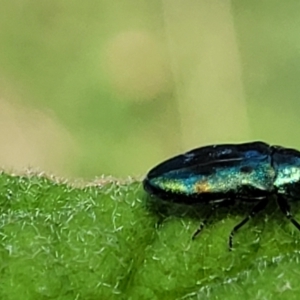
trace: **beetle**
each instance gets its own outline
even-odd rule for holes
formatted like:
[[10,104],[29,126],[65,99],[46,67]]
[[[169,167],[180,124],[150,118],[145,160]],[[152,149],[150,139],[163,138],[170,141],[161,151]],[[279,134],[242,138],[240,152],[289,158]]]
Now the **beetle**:
[[[201,147],[169,159],[150,170],[143,182],[144,189],[151,195],[156,196],[164,200],[191,205],[200,204],[209,204],[213,208],[222,203],[226,205],[233,202],[237,204],[246,203],[253,204],[253,208],[244,219],[233,228],[229,236],[229,250],[232,250],[234,234],[260,211],[264,209],[271,198],[276,198],[279,208],[291,223],[300,231],[300,225],[294,218],[290,209],[290,201],[300,200],[300,151],[279,146],[273,146],[258,141],[238,144],[224,144]],[[203,221],[200,226],[194,234],[193,239],[200,233],[204,225]]]

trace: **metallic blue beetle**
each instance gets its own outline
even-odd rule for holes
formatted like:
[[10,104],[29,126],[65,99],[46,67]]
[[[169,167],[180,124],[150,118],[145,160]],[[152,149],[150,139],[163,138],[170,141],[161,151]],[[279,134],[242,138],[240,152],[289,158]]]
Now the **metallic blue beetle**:
[[[221,203],[232,203],[232,201],[253,203],[254,207],[246,218],[234,227],[229,236],[229,249],[232,249],[233,236],[249,219],[265,208],[269,199],[275,196],[280,209],[291,222],[300,230],[300,225],[293,217],[290,211],[289,201],[300,200],[300,151],[277,146],[271,146],[262,142],[252,142],[250,143],[215,145],[198,148],[181,155],[176,156],[162,163],[150,170],[143,182],[144,189],[150,194],[165,200],[187,204],[206,203],[210,204],[214,207]],[[203,223],[192,237],[194,238],[199,234],[203,227]]]

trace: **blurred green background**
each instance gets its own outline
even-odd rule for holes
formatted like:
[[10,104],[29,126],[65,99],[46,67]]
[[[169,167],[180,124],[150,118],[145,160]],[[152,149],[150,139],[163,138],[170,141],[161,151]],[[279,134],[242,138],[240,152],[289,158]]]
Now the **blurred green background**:
[[300,120],[300,35],[300,1],[261,1],[190,0],[114,1],[66,1],[0,0],[0,165],[9,170],[21,170],[32,167],[59,175],[71,177],[93,178],[103,174],[121,177],[130,176],[143,176],[150,167],[168,157],[191,148],[213,143],[259,140],[291,147],[300,148],[299,130]]

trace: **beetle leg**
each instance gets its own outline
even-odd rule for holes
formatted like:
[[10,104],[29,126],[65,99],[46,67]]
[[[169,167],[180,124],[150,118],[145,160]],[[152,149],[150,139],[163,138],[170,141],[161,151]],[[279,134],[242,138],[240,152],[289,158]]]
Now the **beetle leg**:
[[221,199],[211,202],[211,207],[209,211],[206,215],[204,219],[200,224],[198,228],[194,233],[192,237],[192,241],[193,240],[200,234],[204,227],[207,223],[214,212],[216,208],[224,206],[228,206],[233,204],[235,203],[235,199],[228,198],[230,199],[225,198],[223,199]]
[[192,241],[193,240],[200,234],[204,227],[207,223],[213,213],[215,209],[215,206],[212,206],[210,210],[207,214],[204,219],[200,224],[198,228],[194,233],[192,237]]
[[300,224],[296,221],[291,213],[290,208],[290,206],[285,198],[283,197],[278,196],[277,198],[277,202],[282,212],[284,213],[288,220],[290,220],[293,225],[299,230],[300,230]]
[[229,236],[229,248],[230,252],[232,250],[233,242],[233,238],[236,232],[243,226],[253,217],[258,213],[265,208],[268,202],[268,198],[262,198],[264,199],[260,199],[258,203],[254,206],[252,210],[246,218],[244,219],[234,227]]
[[192,236],[192,240],[193,240],[200,234],[207,222],[207,219],[204,219],[200,224],[197,230],[196,230]]

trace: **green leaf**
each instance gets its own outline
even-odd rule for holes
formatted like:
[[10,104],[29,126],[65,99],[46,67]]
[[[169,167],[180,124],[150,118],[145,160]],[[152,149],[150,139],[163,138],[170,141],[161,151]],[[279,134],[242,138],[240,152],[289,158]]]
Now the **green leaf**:
[[[205,215],[205,208],[180,205],[169,205],[146,195],[139,182],[123,184],[114,182],[78,188],[39,176],[14,176],[2,173],[0,177],[0,200],[1,204],[0,225],[0,252],[1,266],[0,299],[82,299],[86,300],[103,299],[299,299],[300,254],[299,249],[300,234],[276,208],[275,200],[270,198],[270,206],[238,231],[234,238],[234,251],[228,251],[228,235],[232,229],[249,211],[248,207],[239,206],[239,210],[224,207],[217,210],[209,223],[194,241],[191,237]],[[292,206],[295,212],[299,211],[297,204]]]

